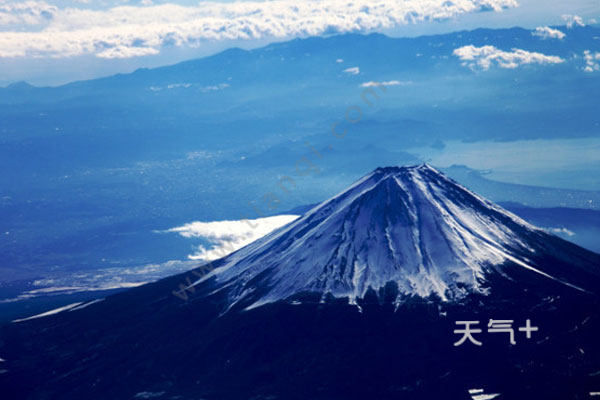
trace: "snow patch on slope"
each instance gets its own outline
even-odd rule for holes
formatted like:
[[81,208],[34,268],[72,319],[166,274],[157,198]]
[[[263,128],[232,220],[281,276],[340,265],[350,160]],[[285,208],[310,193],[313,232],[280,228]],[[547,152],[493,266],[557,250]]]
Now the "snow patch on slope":
[[82,302],[76,302],[78,303],[74,303],[61,307],[42,313],[32,316],[26,318],[18,319],[12,321],[13,323],[22,322],[30,320],[44,317],[60,313],[61,312],[69,310],[74,308],[84,303]]
[[470,389],[469,391],[470,397],[471,395],[472,400],[491,400],[499,396],[501,395],[499,393],[491,394],[486,394],[484,393],[484,389]]

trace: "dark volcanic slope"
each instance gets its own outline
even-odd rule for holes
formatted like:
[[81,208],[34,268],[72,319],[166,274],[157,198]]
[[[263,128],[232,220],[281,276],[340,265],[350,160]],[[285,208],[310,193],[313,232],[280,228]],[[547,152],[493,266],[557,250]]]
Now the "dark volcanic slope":
[[[294,223],[215,263],[215,273],[185,292],[187,300],[173,294],[180,284],[188,285],[196,279],[193,274],[176,276],[110,297],[86,307],[4,326],[0,333],[2,399],[125,399],[146,398],[169,399],[469,399],[470,394],[497,394],[506,399],[584,399],[600,388],[600,347],[596,335],[600,329],[599,274],[600,256],[525,224],[511,214],[469,192],[428,166],[378,169],[340,195],[314,208]],[[369,287],[358,297],[320,287],[300,286],[278,299],[269,297],[288,274],[300,271],[317,274],[332,270],[331,280],[339,269],[305,269],[307,260],[319,260],[336,227],[343,231],[350,223],[352,236],[337,235],[339,246],[357,251],[353,254],[373,254],[384,243],[375,239],[384,222],[400,232],[407,227],[422,238],[421,254],[432,254],[437,270],[447,265],[481,269],[481,278],[470,284],[459,275],[447,274],[448,287],[463,294],[443,297],[444,292],[409,292],[393,274],[385,285]],[[488,230],[468,230],[470,236],[486,234],[488,241],[475,241],[471,251],[482,256],[480,265],[457,254],[464,264],[457,264],[444,253],[436,252],[440,241],[453,244],[442,236],[458,220],[465,224],[467,214]],[[461,336],[453,333],[457,321],[480,321],[481,333],[473,334],[482,344],[453,345]],[[508,333],[487,332],[488,320],[513,320],[516,344],[510,345]],[[385,280],[391,260],[366,258],[377,274],[364,282]],[[432,204],[443,204],[454,212],[435,222]],[[528,320],[539,329],[529,338],[519,328]],[[384,244],[409,251],[392,232]],[[501,229],[508,241],[490,240],[488,233]],[[351,242],[361,235],[372,251]],[[398,268],[411,268],[419,276],[417,264],[397,264]],[[427,194],[437,193],[436,201],[427,200]],[[267,297],[263,305],[244,311]],[[510,257],[496,259],[500,250]],[[270,257],[280,260],[274,265],[268,264]],[[403,205],[396,204],[395,198],[406,199]],[[303,249],[307,259],[296,259]]]

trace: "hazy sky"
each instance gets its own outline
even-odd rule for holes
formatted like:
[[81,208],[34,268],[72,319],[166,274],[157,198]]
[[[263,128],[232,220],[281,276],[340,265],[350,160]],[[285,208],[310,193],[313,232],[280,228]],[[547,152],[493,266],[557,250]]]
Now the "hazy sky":
[[186,59],[207,55],[234,46],[249,48],[263,45],[269,42],[297,37],[348,32],[381,32],[395,36],[410,36],[484,27],[538,26],[572,24],[590,24],[600,19],[600,0],[326,0],[306,0],[301,2],[288,0],[223,2],[128,0],[110,1],[76,0],[20,1],[0,0],[0,85],[22,80],[39,85],[50,85],[134,70],[138,68],[170,64]]

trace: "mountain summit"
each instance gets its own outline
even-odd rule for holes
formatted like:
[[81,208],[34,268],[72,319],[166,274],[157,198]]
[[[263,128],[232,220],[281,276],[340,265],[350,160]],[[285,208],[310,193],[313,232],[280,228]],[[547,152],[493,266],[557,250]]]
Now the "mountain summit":
[[537,278],[561,283],[575,290],[586,291],[579,285],[587,280],[587,272],[597,280],[597,275],[582,268],[561,269],[547,267],[548,254],[556,256],[565,253],[552,246],[557,239],[460,185],[427,164],[417,166],[378,168],[341,193],[317,206],[295,221],[227,257],[219,268],[196,284],[212,280],[229,291],[230,307],[239,302],[250,308],[309,293],[348,299],[352,305],[372,290],[380,297],[388,297],[391,289],[396,305],[406,297],[417,296],[425,298],[433,296],[445,301],[459,300],[469,293],[487,294],[492,289],[489,284],[490,278],[500,276],[512,280],[511,273],[527,271],[528,279]]

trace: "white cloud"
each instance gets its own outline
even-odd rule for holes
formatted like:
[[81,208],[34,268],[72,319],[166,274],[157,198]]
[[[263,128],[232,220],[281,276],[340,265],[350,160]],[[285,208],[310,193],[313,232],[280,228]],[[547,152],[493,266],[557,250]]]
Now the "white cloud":
[[227,88],[231,86],[227,83],[221,83],[217,85],[213,85],[205,86],[200,88],[200,91],[205,92],[209,92],[221,90]]
[[343,59],[339,58],[337,60],[336,58],[336,63],[342,63],[345,61]]
[[503,51],[493,46],[476,47],[472,45],[468,45],[454,50],[453,54],[463,61],[463,65],[473,69],[478,68],[487,70],[494,65],[504,68],[513,69],[526,64],[559,64],[565,60],[557,56],[552,56],[520,49],[513,49],[510,51]]
[[562,19],[566,22],[567,28],[571,29],[575,26],[579,26],[582,27],[586,25],[583,21],[582,17],[581,17],[577,15],[564,14],[566,15],[562,15]]
[[268,234],[274,230],[293,221],[299,217],[296,215],[279,215],[270,217],[248,220],[221,221],[207,222],[194,222],[167,230],[167,232],[175,232],[186,238],[201,238],[207,240],[210,244],[209,248],[201,245],[197,247],[197,252],[188,257],[193,260],[209,261],[221,258]]
[[586,66],[584,67],[584,71],[589,72],[600,71],[600,52],[596,52],[594,53],[589,50],[585,50],[584,53],[584,59],[586,63]]
[[178,83],[176,84],[171,84],[167,85],[167,89],[182,88],[188,88],[192,86],[192,84],[188,83]]
[[574,232],[566,228],[562,227],[563,228],[546,228],[545,230],[549,232],[550,233],[557,234],[561,234],[566,235],[570,237],[574,236],[575,234]]
[[195,85],[191,83],[173,83],[168,85],[164,87],[160,86],[150,86],[149,90],[156,92],[164,90],[178,89],[182,89],[197,88],[199,91],[204,93],[222,90],[231,86],[227,83],[221,83],[214,85],[205,86],[201,86]]
[[149,47],[135,47],[117,46],[100,52],[96,54],[97,57],[110,59],[117,58],[128,58],[159,54],[159,50]]
[[41,25],[48,24],[53,18],[58,11],[58,7],[49,4],[45,2],[31,1],[7,1],[9,2],[0,1],[0,28],[21,25]]
[[351,67],[344,70],[342,71],[350,75],[358,75],[360,72],[360,68],[358,67]]
[[404,81],[393,80],[389,81],[384,81],[380,82],[374,81],[365,82],[360,85],[362,87],[368,87],[389,86],[404,86],[409,85],[413,83],[412,81]]
[[545,27],[537,27],[533,33],[532,31],[532,35],[535,36],[539,37],[542,39],[562,39],[567,36],[566,35],[566,34],[559,30],[551,28],[547,26],[543,26]]
[[104,57],[131,57],[154,54],[150,49],[158,51],[164,46],[185,46],[196,47],[207,41],[312,36],[325,33],[381,30],[412,23],[443,20],[467,13],[493,10],[498,11],[519,5],[516,0],[312,0],[300,2],[289,0],[225,2],[206,1],[193,6],[184,6],[170,3],[142,6],[120,6],[102,10],[86,8],[87,6],[59,8],[44,2],[8,0],[0,3],[0,57],[66,57],[88,54]]

